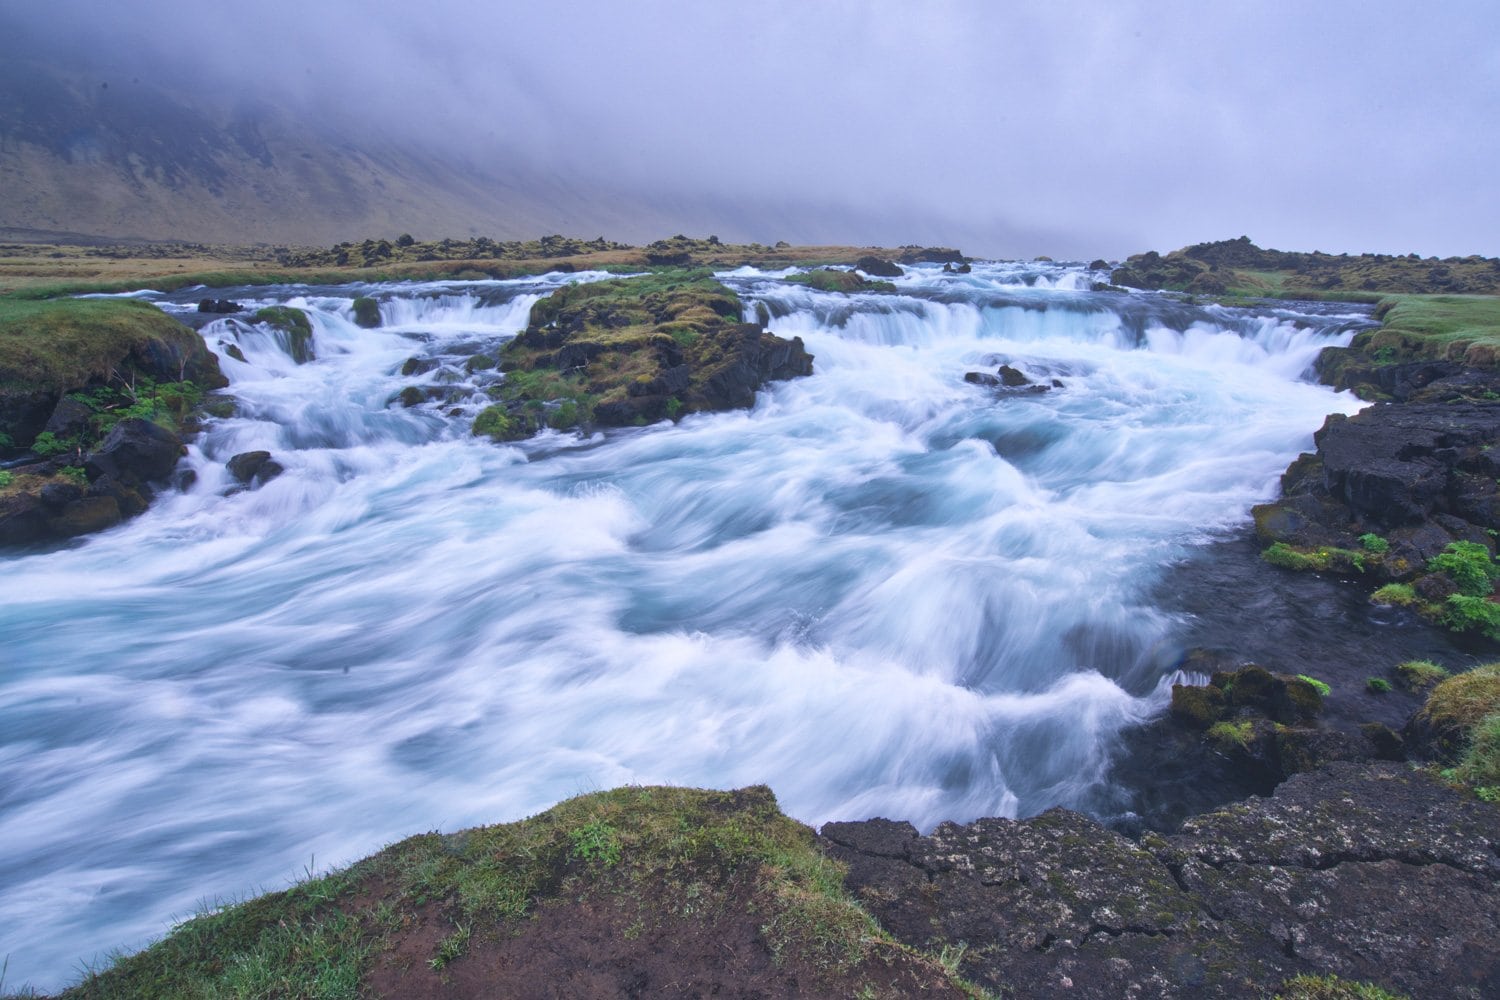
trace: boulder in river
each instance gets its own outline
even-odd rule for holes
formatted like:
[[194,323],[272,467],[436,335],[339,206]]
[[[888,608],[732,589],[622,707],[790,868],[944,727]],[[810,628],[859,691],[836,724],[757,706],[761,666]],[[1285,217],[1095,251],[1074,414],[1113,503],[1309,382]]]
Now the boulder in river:
[[905,273],[899,265],[872,255],[867,255],[858,259],[855,265],[856,269],[874,277],[900,277]]
[[128,484],[137,484],[162,481],[168,478],[183,451],[183,443],[175,433],[151,421],[138,418],[129,418],[119,421],[96,450],[87,456],[84,467],[91,479],[108,475]]

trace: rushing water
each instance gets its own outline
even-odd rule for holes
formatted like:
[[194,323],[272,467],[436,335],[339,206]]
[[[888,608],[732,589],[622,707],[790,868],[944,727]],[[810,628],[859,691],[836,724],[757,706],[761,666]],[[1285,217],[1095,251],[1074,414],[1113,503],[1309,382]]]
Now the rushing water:
[[[627,783],[770,784],[788,813],[811,823],[884,814],[919,824],[1095,805],[1118,732],[1163,709],[1176,621],[1146,603],[1168,562],[1242,524],[1328,412],[1359,405],[1303,378],[1317,352],[1368,321],[1325,308],[1244,310],[1192,306],[1162,295],[1089,292],[1090,273],[1062,265],[986,264],[961,277],[911,268],[896,296],[822,294],[746,268],[723,276],[782,335],[801,335],[816,358],[814,376],[767,387],[754,409],[584,438],[550,432],[519,446],[495,446],[467,434],[493,373],[466,371],[468,356],[495,348],[524,325],[530,304],[576,274],[508,282],[214,290],[252,305],[287,302],[311,313],[317,360],[298,366],[274,333],[227,316],[203,327],[241,403],[237,416],[210,421],[187,460],[198,479],[135,521],[61,551],[4,558],[0,582],[0,954],[11,958],[7,982],[54,986],[113,946],[137,947],[204,902],[277,887],[306,868],[348,862],[408,833],[514,819],[575,793]],[[232,491],[225,460],[264,447],[288,470],[255,491]],[[1006,361],[1056,389],[1009,395],[962,380]],[[378,297],[385,326],[367,332],[351,322],[354,295]],[[436,386],[438,398],[409,410],[389,401],[409,384]],[[152,299],[190,322],[202,289]],[[399,374],[413,355],[438,366],[420,377]]]

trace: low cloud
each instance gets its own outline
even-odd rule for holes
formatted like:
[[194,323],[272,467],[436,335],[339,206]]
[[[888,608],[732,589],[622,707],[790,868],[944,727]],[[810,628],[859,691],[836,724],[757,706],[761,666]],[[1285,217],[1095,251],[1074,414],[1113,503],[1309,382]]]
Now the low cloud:
[[225,6],[157,0],[105,6],[87,0],[53,0],[1,15],[12,49],[236,102],[272,104],[372,139],[423,146],[500,175],[511,165],[647,199],[687,226],[739,239],[959,243],[972,252],[1092,257],[1248,234],[1264,245],[1341,252],[1495,253],[1500,204],[1490,175],[1500,157],[1500,56],[1481,40],[1500,37],[1500,9],[1489,3],[1452,3],[1420,9],[1403,3],[1140,3],[1092,4],[687,2],[503,4],[264,0]]

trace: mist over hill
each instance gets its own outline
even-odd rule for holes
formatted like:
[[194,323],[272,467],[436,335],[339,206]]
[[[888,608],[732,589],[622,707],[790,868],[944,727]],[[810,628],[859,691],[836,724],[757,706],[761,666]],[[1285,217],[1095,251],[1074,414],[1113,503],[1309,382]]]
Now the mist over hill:
[[889,211],[874,213],[820,204],[791,195],[769,198],[728,190],[708,195],[610,182],[594,172],[550,169],[518,154],[476,143],[473,154],[415,136],[409,129],[382,131],[365,121],[316,113],[269,92],[247,99],[162,74],[143,79],[131,65],[88,69],[52,59],[0,59],[0,227],[12,237],[74,234],[93,238],[322,245],[373,236],[528,238],[549,232],[616,238],[641,244],[678,230],[742,241],[826,242],[834,238],[874,244],[896,232],[935,242],[954,233],[941,220]]

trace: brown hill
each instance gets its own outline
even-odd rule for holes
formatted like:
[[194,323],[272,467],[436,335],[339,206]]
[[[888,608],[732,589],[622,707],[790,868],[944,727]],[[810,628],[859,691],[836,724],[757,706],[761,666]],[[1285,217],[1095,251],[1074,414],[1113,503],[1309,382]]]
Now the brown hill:
[[0,61],[0,229],[90,234],[94,236],[243,244],[255,242],[321,244],[374,234],[528,236],[543,232],[661,232],[667,228],[652,210],[599,191],[583,191],[515,164],[468,164],[377,135],[353,135],[330,122],[302,122],[281,109],[233,107],[130,78],[84,76],[30,59]]

